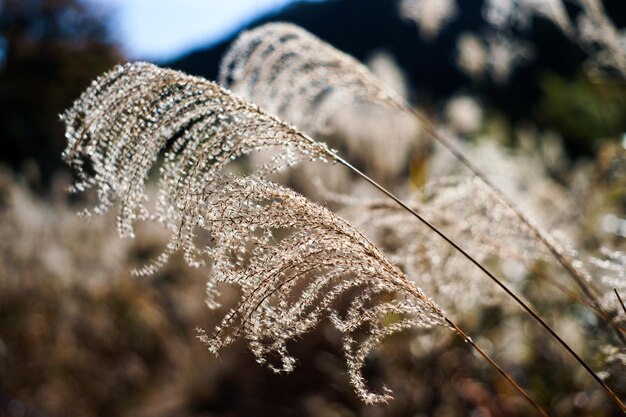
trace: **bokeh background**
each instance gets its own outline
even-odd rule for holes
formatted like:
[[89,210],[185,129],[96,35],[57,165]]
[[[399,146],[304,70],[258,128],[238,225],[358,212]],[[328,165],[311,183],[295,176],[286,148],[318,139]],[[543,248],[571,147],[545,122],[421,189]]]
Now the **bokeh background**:
[[[433,335],[423,340],[410,333],[391,338],[367,367],[372,386],[389,385],[397,398],[387,406],[368,407],[358,402],[347,380],[338,335],[324,326],[293,347],[300,362],[294,375],[278,376],[257,365],[243,344],[237,344],[215,359],[196,338],[195,326],[210,327],[216,319],[202,302],[206,271],[190,269],[178,258],[149,280],[131,277],[129,271],[160,252],[168,234],[146,224],[137,240],[118,239],[112,214],[85,221],[74,214],[90,201],[65,193],[72,176],[59,157],[65,145],[64,128],[58,117],[95,77],[120,62],[140,59],[216,80],[220,58],[240,31],[270,21],[292,21],[363,62],[425,114],[467,142],[520,153],[538,163],[542,173],[563,195],[577,206],[575,234],[577,244],[592,252],[605,244],[623,251],[626,234],[626,81],[619,68],[601,63],[586,44],[572,41],[554,19],[533,14],[524,21],[499,28],[486,13],[483,0],[457,1],[452,12],[442,10],[445,0],[414,15],[397,0],[330,0],[322,1],[256,0],[235,1],[63,0],[0,0],[0,416],[227,416],[246,415],[353,416],[496,416],[533,415],[499,376],[456,339]],[[589,379],[520,314],[493,306],[462,312],[463,323],[556,415],[619,415]],[[530,279],[523,286],[526,296],[550,316],[572,344],[619,389],[626,394],[623,359],[607,361],[610,336],[585,309],[564,300]],[[441,163],[430,154],[407,161],[397,174],[403,186],[418,188]],[[617,29],[626,28],[626,3],[622,0],[604,0],[604,9]],[[532,180],[513,190],[522,199],[533,193]],[[582,7],[566,1],[566,12],[574,21]],[[513,159],[506,169],[526,164]]]

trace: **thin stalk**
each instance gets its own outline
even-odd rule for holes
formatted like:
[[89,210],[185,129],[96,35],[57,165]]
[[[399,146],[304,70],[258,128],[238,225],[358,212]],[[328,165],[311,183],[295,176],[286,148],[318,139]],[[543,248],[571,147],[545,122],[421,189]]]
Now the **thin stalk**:
[[616,288],[614,288],[614,291],[618,300],[622,307],[625,314],[626,314],[626,306],[623,301]]
[[458,335],[463,338],[465,342],[469,344],[474,349],[494,368],[513,386],[516,391],[520,394],[544,417],[548,417],[548,414],[543,410],[541,406],[537,404],[523,388],[486,353],[478,346],[476,344],[460,327],[447,318],[445,320],[448,325],[453,328]]
[[[484,266],[452,240],[405,203],[388,190],[379,184],[374,180],[335,153],[329,152],[329,154],[334,160],[343,165],[369,183],[394,201],[399,205],[410,213],[426,226],[438,235],[477,267],[511,297],[557,341],[603,388],[611,399],[617,404],[622,412],[626,414],[626,406],[614,392],[590,367],[537,313],[527,304],[523,301],[499,279],[488,270]],[[303,138],[313,143],[317,143],[315,140],[304,134],[300,134]]]
[[425,131],[439,143],[443,146],[473,174],[483,182],[516,216],[552,254],[556,259],[564,268],[572,279],[591,302],[593,306],[608,322],[614,328],[616,336],[626,346],[626,336],[616,329],[616,327],[610,314],[602,308],[598,297],[593,288],[589,285],[572,264],[556,247],[524,214],[519,211],[514,203],[497,187],[456,147],[452,141],[439,133],[434,125],[425,117],[415,110],[408,108],[404,105],[398,104],[403,110],[412,115],[422,123]]

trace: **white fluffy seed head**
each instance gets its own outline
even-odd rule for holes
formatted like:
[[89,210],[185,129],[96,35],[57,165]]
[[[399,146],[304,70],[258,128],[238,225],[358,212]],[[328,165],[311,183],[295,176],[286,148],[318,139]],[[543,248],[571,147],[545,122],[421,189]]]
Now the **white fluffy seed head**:
[[[96,185],[100,204],[91,211],[102,214],[119,200],[118,227],[121,237],[133,237],[135,222],[149,220],[159,222],[172,231],[189,222],[198,208],[193,203],[195,196],[201,193],[219,172],[236,159],[263,149],[280,148],[280,152],[259,171],[270,172],[306,160],[329,161],[331,154],[326,146],[309,140],[295,128],[270,115],[212,82],[176,71],[160,68],[151,64],[138,62],[119,66],[95,80],[92,84],[63,116],[68,144],[63,156],[74,169],[79,180],[73,187],[77,192]],[[139,272],[150,273],[165,262],[169,254],[189,246],[183,236],[174,235],[163,254],[152,264]],[[146,183],[150,174],[158,176],[158,194],[155,209],[149,210]]]
[[402,97],[386,86],[361,63],[299,27],[284,23],[270,23],[241,34],[223,58],[220,69],[220,83],[245,98],[253,101],[265,110],[282,118],[315,136],[321,135],[336,138],[339,145],[345,147],[351,155],[352,160],[359,159],[363,161],[371,174],[380,179],[394,177],[405,169],[419,132],[419,123],[407,112]]
[[[447,326],[445,316],[438,306],[382,255],[380,251],[354,228],[328,210],[315,204],[291,190],[269,181],[263,177],[277,169],[306,160],[331,161],[332,155],[326,146],[311,140],[292,127],[209,81],[145,63],[136,63],[117,67],[95,81],[63,117],[67,125],[68,145],[63,157],[75,170],[79,180],[73,188],[77,191],[96,186],[100,201],[94,212],[103,213],[119,201],[118,227],[120,235],[132,238],[136,221],[153,221],[163,225],[173,233],[163,253],[151,264],[137,271],[143,274],[153,273],[175,252],[181,252],[191,266],[200,266],[210,260],[212,268],[207,285],[207,304],[211,309],[219,306],[219,287],[224,284],[237,285],[241,290],[241,300],[212,332],[201,331],[201,338],[214,354],[240,337],[245,338],[257,360],[278,372],[290,372],[297,361],[287,351],[287,341],[297,339],[317,326],[325,316],[344,334],[344,346],[350,380],[359,396],[368,403],[384,402],[391,397],[388,389],[377,395],[368,390],[361,370],[370,351],[384,336],[411,327]],[[245,155],[272,148],[281,149],[271,161],[245,177],[223,173],[228,164]],[[157,176],[158,199],[154,210],[149,207],[146,183],[151,175]],[[401,302],[395,295],[404,295]]]

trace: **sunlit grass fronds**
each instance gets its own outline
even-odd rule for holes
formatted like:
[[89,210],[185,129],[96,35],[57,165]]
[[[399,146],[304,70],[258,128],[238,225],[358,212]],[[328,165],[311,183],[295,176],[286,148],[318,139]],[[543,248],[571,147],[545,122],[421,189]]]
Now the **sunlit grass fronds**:
[[[504,371],[431,301],[356,230],[327,211],[290,191],[263,179],[264,175],[304,160],[339,162],[400,203],[392,194],[325,146],[211,82],[140,62],[118,67],[97,80],[64,116],[67,127],[68,146],[64,154],[66,161],[74,167],[80,180],[73,188],[77,192],[96,185],[100,202],[95,211],[101,214],[119,200],[118,230],[121,236],[133,237],[135,222],[152,221],[165,225],[173,234],[162,255],[152,264],[140,269],[139,273],[153,273],[173,252],[182,251],[189,265],[200,266],[209,258],[212,262],[212,275],[207,290],[209,307],[217,307],[217,283],[237,283],[244,294],[239,306],[230,312],[212,336],[203,337],[214,353],[243,333],[260,363],[277,354],[281,364],[275,371],[290,371],[295,363],[286,350],[286,343],[316,326],[323,315],[328,315],[337,328],[346,335],[344,343],[351,382],[362,399],[371,404],[389,399],[389,391],[374,395],[368,392],[361,371],[369,350],[385,336],[407,327],[441,325],[452,328],[496,369],[541,413],[541,409],[509,375]],[[222,172],[231,161],[250,152],[281,146],[285,150],[248,177],[227,176]],[[148,209],[145,183],[155,168],[159,169],[156,211]],[[333,310],[332,301],[348,291],[357,293],[344,315]],[[388,299],[397,293],[405,295],[405,302]],[[387,323],[386,318],[391,314],[399,317]]]
[[[140,269],[140,273],[153,273],[173,252],[182,251],[189,265],[199,266],[209,259],[212,267],[207,290],[207,305],[218,307],[217,286],[221,283],[237,284],[243,293],[239,305],[228,314],[212,335],[204,333],[202,337],[214,354],[240,336],[245,337],[259,362],[266,363],[273,356],[280,358],[280,365],[269,364],[277,372],[292,370],[296,360],[287,353],[287,341],[298,338],[315,327],[323,317],[330,317],[335,326],[345,334],[344,345],[351,383],[364,402],[375,403],[390,399],[389,390],[377,395],[368,391],[361,371],[368,353],[384,336],[409,327],[447,326],[443,312],[355,229],[332,213],[290,190],[258,177],[239,177],[221,172],[232,160],[255,151],[279,146],[284,151],[255,172],[262,175],[306,159],[328,161],[332,154],[325,146],[308,140],[295,129],[208,81],[144,63],[119,66],[98,79],[63,117],[67,125],[68,146],[64,155],[81,180],[73,188],[78,191],[96,185],[101,204],[94,211],[101,214],[119,200],[118,230],[121,236],[133,237],[135,222],[154,221],[165,225],[173,234],[163,254],[152,264]],[[157,211],[151,213],[147,204],[146,180],[159,167]],[[345,297],[356,293],[346,312],[336,311],[334,303],[338,297]],[[392,322],[387,319],[390,314],[401,315],[401,319]],[[401,301],[394,296],[399,292],[407,296]],[[207,232],[204,241],[198,237],[203,232]]]
[[[501,201],[530,229],[537,239],[565,269],[570,277],[601,314],[607,316],[583,273],[563,250],[530,220],[506,194],[499,190],[458,146],[454,140],[443,134],[423,115],[415,111],[375,79],[371,73],[354,59],[341,52],[300,28],[287,24],[270,23],[243,34],[239,37],[224,58],[220,72],[221,82],[231,87],[248,99],[258,101],[261,106],[301,126],[325,126],[331,115],[343,106],[371,105],[396,109],[400,113],[411,115],[422,123],[423,129],[447,150],[498,196]],[[416,213],[390,193],[385,193],[447,241],[502,288],[515,298],[501,281],[466,251],[439,231],[435,225],[429,224]],[[547,330],[555,335],[550,327],[523,302],[516,301]],[[603,384],[585,363],[594,379]],[[512,51],[504,47],[500,53],[507,54]],[[620,332],[616,334],[626,344],[626,339]],[[301,105],[294,97],[301,97],[305,102]],[[560,344],[569,351],[569,347],[561,340]],[[619,400],[621,408],[626,408]]]
[[220,67],[220,83],[237,94],[256,103],[265,110],[297,126],[308,134],[335,138],[340,147],[347,149],[353,161],[363,162],[369,169],[369,174],[381,179],[393,178],[405,169],[419,130],[419,122],[401,109],[402,98],[384,84],[357,60],[341,52],[297,26],[285,23],[270,23],[241,34],[223,58]]
[[551,21],[574,43],[583,49],[589,56],[588,64],[590,68],[614,75],[623,79],[626,75],[626,30],[616,24],[606,11],[605,6],[601,0],[576,0],[571,2],[580,10],[574,15],[569,11],[564,0],[520,0],[516,1],[506,0],[487,0],[483,6],[483,13],[487,22],[501,32],[510,32],[514,29],[524,30],[531,26],[533,17],[538,16],[545,18]]
[[[119,66],[97,79],[63,116],[67,129],[68,144],[64,154],[65,160],[74,168],[80,180],[73,187],[76,192],[94,186],[98,189],[99,205],[92,211],[103,214],[119,199],[118,229],[122,237],[134,236],[134,224],[138,221],[157,221],[176,233],[159,259],[139,272],[150,273],[165,262],[170,254],[183,247],[190,264],[195,264],[192,247],[193,231],[187,228],[177,229],[195,216],[194,196],[202,192],[218,172],[239,157],[263,149],[279,147],[283,151],[260,170],[264,172],[280,169],[304,160],[329,160],[330,152],[325,145],[307,140],[294,128],[207,80],[141,62]],[[155,210],[149,210],[145,184],[151,174],[158,171],[159,190]]]
[[299,27],[288,23],[270,23],[241,34],[223,58],[220,67],[220,84],[253,101],[264,109],[296,125],[307,132],[318,132],[323,130],[335,114],[346,106],[360,105],[365,106],[375,104],[397,109],[401,99],[377,80],[365,66],[355,59],[341,52]]
[[[507,298],[496,286],[486,285],[480,271],[467,268],[466,260],[461,257],[441,239],[429,233],[424,225],[411,221],[411,215],[397,206],[381,199],[366,201],[344,197],[328,196],[343,205],[341,213],[368,236],[389,255],[392,260],[430,294],[438,298],[447,311],[467,312],[486,304],[507,305]],[[470,249],[473,256],[482,263],[493,262],[511,262],[530,269],[536,261],[549,259],[549,253],[538,246],[532,232],[511,213],[484,184],[476,179],[455,177],[443,179],[429,183],[423,191],[414,194],[408,204],[432,223],[437,224],[446,234]]]
[[[389,390],[383,389],[382,395],[368,392],[361,370],[370,351],[383,337],[408,327],[426,328],[436,325],[447,326],[443,312],[371,243],[354,228],[328,210],[317,205],[291,190],[260,178],[227,176],[212,184],[203,200],[195,225],[211,234],[212,246],[206,250],[214,260],[207,291],[207,303],[212,307],[218,307],[217,288],[220,283],[237,284],[241,289],[241,299],[238,305],[227,314],[211,335],[203,332],[202,338],[214,354],[240,337],[246,338],[258,362],[267,364],[277,372],[290,372],[296,360],[287,353],[287,341],[297,339],[318,325],[322,318],[330,317],[332,322],[344,335],[344,346],[350,380],[360,397],[368,403],[376,403],[390,399]],[[337,311],[338,298],[344,303],[352,297],[346,312]],[[389,320],[390,314],[402,317],[397,320]],[[272,363],[273,357],[280,363]]]

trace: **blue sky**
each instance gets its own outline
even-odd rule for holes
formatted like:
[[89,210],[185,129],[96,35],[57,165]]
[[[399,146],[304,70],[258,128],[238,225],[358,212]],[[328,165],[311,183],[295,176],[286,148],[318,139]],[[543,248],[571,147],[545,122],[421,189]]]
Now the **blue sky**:
[[192,48],[205,45],[227,34],[261,13],[285,6],[294,0],[89,0],[93,3],[112,9],[113,13],[114,34],[121,42],[130,58],[140,59],[163,60],[174,57]]

